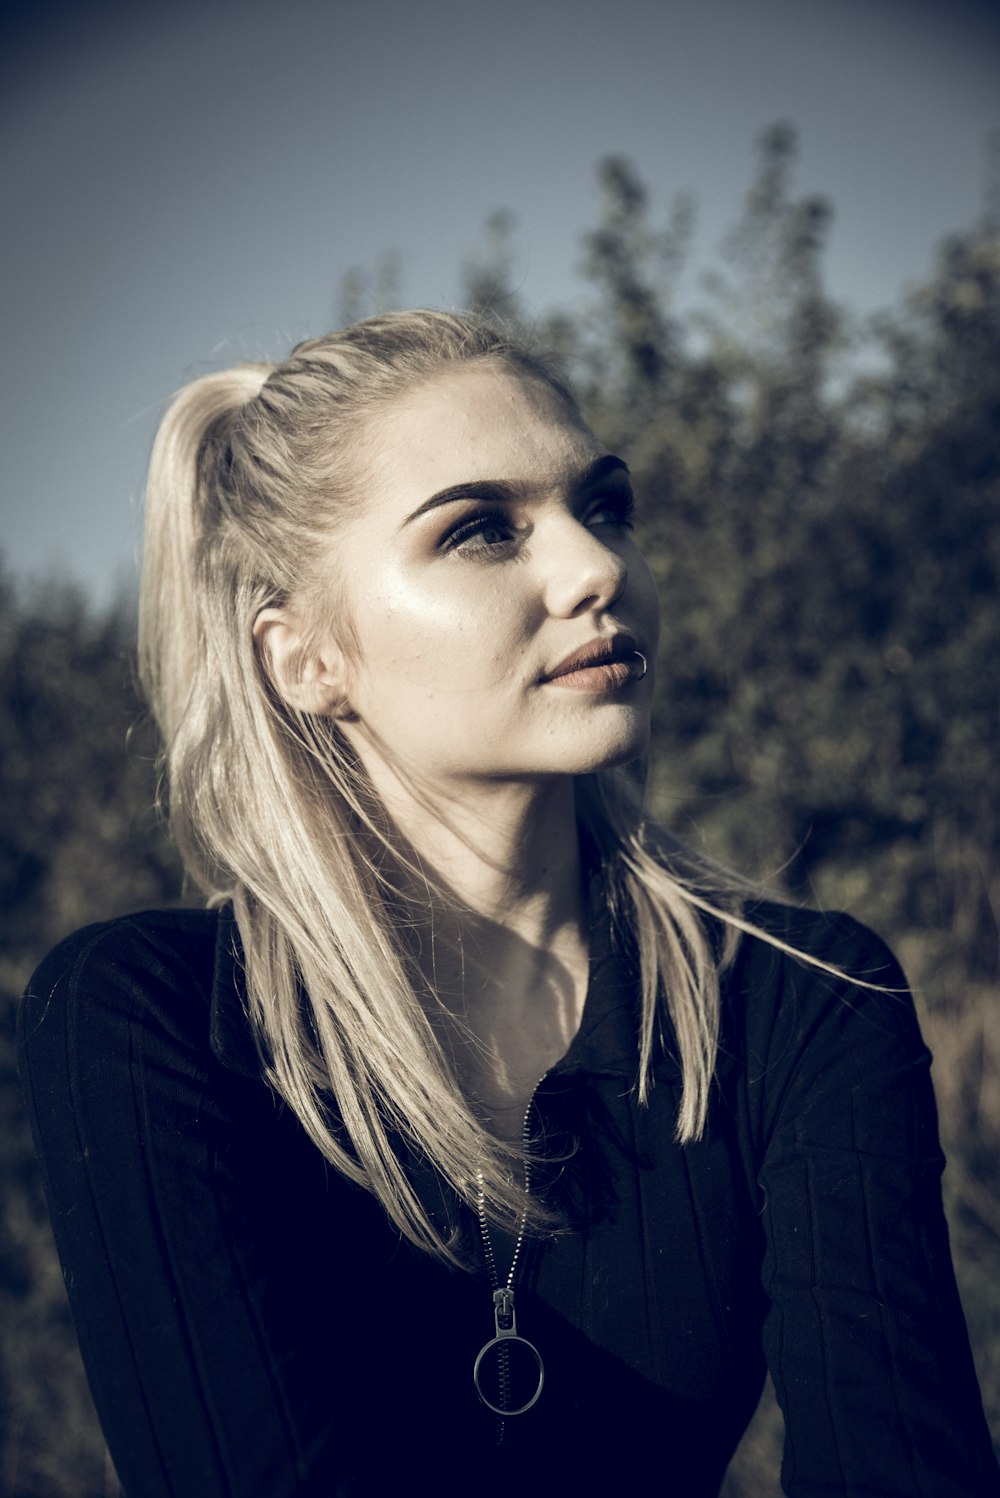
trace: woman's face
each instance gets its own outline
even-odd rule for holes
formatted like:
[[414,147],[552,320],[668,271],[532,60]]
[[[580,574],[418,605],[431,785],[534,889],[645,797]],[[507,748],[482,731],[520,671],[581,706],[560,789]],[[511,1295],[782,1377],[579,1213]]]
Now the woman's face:
[[373,442],[375,482],[355,516],[336,536],[333,553],[352,630],[346,650],[346,694],[354,719],[344,727],[366,761],[378,745],[383,756],[436,780],[520,780],[586,772],[633,758],[647,747],[658,626],[656,587],[630,531],[631,492],[627,473],[545,382],[497,365],[471,364],[443,372],[418,387],[378,420]]

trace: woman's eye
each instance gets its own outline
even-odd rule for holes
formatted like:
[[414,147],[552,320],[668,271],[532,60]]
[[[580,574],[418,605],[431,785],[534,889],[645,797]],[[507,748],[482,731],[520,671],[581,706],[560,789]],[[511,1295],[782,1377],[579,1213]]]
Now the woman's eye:
[[634,497],[631,490],[613,490],[596,496],[588,508],[586,516],[587,523],[599,525],[611,525],[624,530],[632,529],[634,506]]
[[506,547],[515,539],[515,528],[509,517],[501,513],[484,513],[462,522],[449,532],[444,541],[445,549],[450,551],[459,550],[465,553],[494,554]]

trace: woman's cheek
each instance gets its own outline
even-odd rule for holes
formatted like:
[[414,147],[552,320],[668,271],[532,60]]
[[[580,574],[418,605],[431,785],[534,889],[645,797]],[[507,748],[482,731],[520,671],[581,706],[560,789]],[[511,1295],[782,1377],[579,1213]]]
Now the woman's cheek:
[[509,604],[493,596],[496,590],[488,587],[476,589],[472,577],[461,590],[432,590],[397,576],[383,577],[355,617],[362,674],[373,686],[421,688],[431,690],[483,690],[510,675],[514,663],[509,638]]

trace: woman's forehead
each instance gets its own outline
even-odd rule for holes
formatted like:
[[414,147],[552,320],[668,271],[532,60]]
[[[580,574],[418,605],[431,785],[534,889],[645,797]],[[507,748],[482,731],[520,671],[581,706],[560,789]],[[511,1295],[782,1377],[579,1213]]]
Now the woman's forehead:
[[420,489],[431,491],[456,482],[495,478],[526,485],[556,483],[573,478],[606,451],[561,393],[540,377],[504,365],[472,362],[441,371],[409,392],[380,418],[379,445],[383,480],[404,486],[411,497]]

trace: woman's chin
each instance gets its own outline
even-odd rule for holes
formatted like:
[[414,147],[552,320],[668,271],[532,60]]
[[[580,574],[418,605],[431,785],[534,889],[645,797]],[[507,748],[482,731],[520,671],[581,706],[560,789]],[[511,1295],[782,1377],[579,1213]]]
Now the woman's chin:
[[567,749],[562,772],[574,775],[589,774],[627,764],[641,758],[648,752],[650,741],[650,725],[646,718],[640,721],[615,725],[607,724],[600,734],[580,735]]

